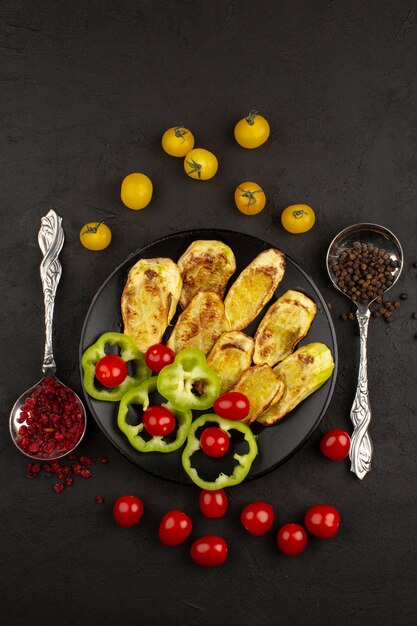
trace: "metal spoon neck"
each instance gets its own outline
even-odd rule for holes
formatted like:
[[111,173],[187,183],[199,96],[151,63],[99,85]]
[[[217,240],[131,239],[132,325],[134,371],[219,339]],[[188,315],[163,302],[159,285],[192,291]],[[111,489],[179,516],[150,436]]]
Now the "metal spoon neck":
[[46,377],[51,377],[55,378],[56,376],[56,366],[54,361],[52,361],[52,363],[44,363],[42,367],[42,372],[45,378]]

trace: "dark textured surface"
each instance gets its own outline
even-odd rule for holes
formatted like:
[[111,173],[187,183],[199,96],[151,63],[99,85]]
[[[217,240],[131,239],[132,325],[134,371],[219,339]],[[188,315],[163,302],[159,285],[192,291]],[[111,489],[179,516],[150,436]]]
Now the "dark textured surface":
[[[1,622],[8,625],[91,624],[321,624],[408,624],[415,621],[416,505],[416,323],[410,316],[417,307],[415,257],[417,181],[417,13],[412,0],[354,3],[330,1],[89,2],[67,3],[5,0],[0,7],[1,189],[2,336],[0,538],[2,573]],[[203,520],[198,514],[195,490],[162,482],[138,470],[114,450],[91,421],[83,450],[109,455],[111,465],[96,467],[93,477],[56,496],[50,480],[26,481],[24,460],[8,439],[7,416],[15,397],[38,378],[43,347],[42,302],[38,271],[40,256],[36,241],[40,217],[52,206],[63,217],[67,240],[62,255],[64,271],[57,298],[55,350],[60,377],[79,391],[77,352],[83,318],[99,283],[133,250],[157,237],[188,228],[217,226],[255,234],[286,250],[311,274],[333,305],[340,352],[340,370],[334,398],[320,430],[335,426],[350,429],[348,414],[354,391],[358,344],[353,324],[339,321],[337,314],[349,304],[330,287],[323,264],[328,241],[344,226],[359,221],[379,222],[393,229],[403,243],[406,257],[405,271],[394,295],[406,290],[410,296],[389,327],[379,320],[371,322],[369,371],[374,417],[371,431],[376,450],[373,472],[360,484],[345,464],[331,464],[318,454],[319,431],[291,461],[266,477],[232,491],[230,513],[224,521]],[[307,506],[324,500],[340,508],[343,523],[339,537],[329,542],[313,541],[303,557],[289,561],[276,552],[273,533],[259,540],[245,535],[237,519],[242,505],[253,499],[266,499],[275,505],[279,521],[300,520]],[[203,571],[190,564],[185,546],[168,550],[157,543],[156,528],[162,513],[175,506],[193,514],[196,534],[219,532],[230,541],[230,559],[220,570]],[[159,145],[162,130],[177,123],[191,126],[199,144],[215,151],[220,161],[219,173],[213,181],[201,184],[184,177],[180,163],[164,154]],[[272,122],[271,140],[258,151],[244,151],[235,144],[232,133],[234,122],[256,106]],[[143,212],[128,211],[118,200],[120,179],[134,169],[150,174],[156,188],[152,204]],[[318,222],[312,233],[297,238],[282,231],[278,220],[280,209],[290,203],[306,201],[316,207]],[[141,524],[130,532],[117,529],[111,519],[111,502],[124,491],[142,495],[147,510]],[[232,191],[242,180],[255,180],[267,188],[268,208],[255,218],[243,217],[233,208]],[[79,246],[78,233],[83,222],[112,215],[113,243],[105,253],[90,253]],[[105,497],[104,505],[94,503],[98,493]]]

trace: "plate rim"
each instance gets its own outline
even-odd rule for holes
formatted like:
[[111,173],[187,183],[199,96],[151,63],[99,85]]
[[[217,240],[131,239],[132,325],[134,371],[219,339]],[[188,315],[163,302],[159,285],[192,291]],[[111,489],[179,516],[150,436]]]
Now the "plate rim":
[[[84,351],[82,346],[85,334],[88,319],[98,297],[116,273],[134,257],[153,245],[162,243],[172,238],[195,236],[192,234],[217,233],[221,234],[242,235],[254,239],[266,246],[272,247],[281,250],[281,248],[255,235],[227,229],[204,227],[174,232],[151,241],[133,251],[121,262],[115,268],[100,285],[96,292],[84,317],[79,344],[79,368],[81,385],[84,397],[90,413],[95,422],[112,446],[136,467],[150,475],[164,481],[187,486],[196,486],[191,482],[183,482],[173,478],[164,477],[139,465],[121,448],[110,438],[105,428],[96,417],[91,404],[90,397],[84,387],[83,381],[84,377],[81,362],[82,355]],[[329,325],[334,347],[333,353],[334,369],[331,376],[329,389],[323,406],[313,425],[300,443],[282,459],[270,467],[261,471],[255,475],[246,477],[242,484],[256,480],[274,471],[296,455],[299,451],[308,441],[319,426],[325,415],[332,399],[336,383],[338,371],[338,349],[336,333],[330,311],[319,288],[307,272],[294,260],[292,256],[283,251],[285,255],[309,283],[313,285],[318,295]]]

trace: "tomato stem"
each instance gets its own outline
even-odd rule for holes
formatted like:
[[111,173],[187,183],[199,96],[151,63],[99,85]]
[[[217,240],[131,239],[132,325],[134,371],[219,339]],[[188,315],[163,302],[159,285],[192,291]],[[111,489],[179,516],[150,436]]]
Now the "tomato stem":
[[175,136],[178,138],[182,138],[183,143],[184,141],[184,135],[186,135],[189,131],[183,127],[179,126],[178,126],[174,128],[174,130]]
[[246,122],[251,126],[254,125],[255,117],[260,114],[255,110],[251,110],[246,118]]
[[188,174],[192,174],[196,172],[197,172],[199,178],[201,179],[201,170],[202,166],[193,159],[190,160],[192,161],[186,161],[186,162],[189,166],[191,168]]
[[239,186],[238,188],[243,192],[241,196],[245,198],[248,198],[248,201],[247,206],[251,206],[252,204],[256,204],[256,198],[254,197],[256,193],[263,193],[262,189],[252,191],[250,190],[246,190]]
[[91,233],[95,234],[97,233],[100,226],[104,221],[100,222],[96,222],[93,226],[88,226],[85,231],[82,232],[81,235],[82,236],[86,234],[90,234]]
[[292,213],[293,217],[296,219],[301,219],[304,214],[307,215],[308,215],[308,213],[302,209],[300,210],[294,210]]

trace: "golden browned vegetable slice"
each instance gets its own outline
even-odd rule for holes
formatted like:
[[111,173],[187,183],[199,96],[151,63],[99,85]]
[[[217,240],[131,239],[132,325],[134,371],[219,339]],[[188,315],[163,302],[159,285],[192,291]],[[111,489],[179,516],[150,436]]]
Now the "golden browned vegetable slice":
[[225,315],[224,304],[216,293],[208,292],[200,292],[193,298],[188,306],[180,315],[169,339],[167,345],[176,353],[185,348],[197,348],[201,350],[206,354],[209,352],[220,335],[231,328]]
[[254,348],[254,342],[252,338],[239,331],[230,331],[222,334],[216,342],[208,356],[207,362],[210,367],[216,371],[221,381],[221,394],[229,391],[232,386],[237,383],[243,371],[247,369],[251,365]]
[[243,330],[257,316],[263,307],[272,297],[285,272],[285,256],[281,251],[271,248],[259,254],[241,273],[231,287],[225,299],[225,305],[226,315],[230,323],[232,330]]
[[268,310],[260,324],[255,336],[254,364],[266,363],[272,367],[291,354],[301,339],[306,336],[316,313],[316,305],[312,300],[299,291],[289,290],[278,299]]
[[249,399],[250,405],[250,411],[247,417],[242,421],[249,424],[256,420],[258,416],[265,412],[266,410],[275,399],[280,398],[283,392],[283,383],[281,378],[275,375],[274,371],[267,364],[253,366],[244,371],[235,386],[230,389],[230,391],[243,393]]
[[178,265],[181,271],[183,282],[183,286],[180,298],[180,303],[183,308],[186,308],[194,296],[201,291],[208,291],[216,293],[222,299],[224,295],[227,283],[229,279],[236,270],[236,266],[235,257],[230,247],[220,241],[212,240],[195,240],[187,249],[178,261]]
[[273,371],[284,378],[284,393],[280,401],[271,405],[268,410],[258,417],[257,421],[262,424],[268,426],[276,423],[306,398],[322,386],[330,377],[334,368],[334,361],[330,350],[325,344],[316,342],[303,346],[276,366]]
[[182,287],[182,280],[180,271],[177,265],[169,258],[155,258],[153,259],[140,259],[129,271],[128,278],[123,291],[121,301],[121,309],[124,326],[124,333],[133,337],[138,348],[144,353],[152,345],[161,341],[164,333],[176,310]]

